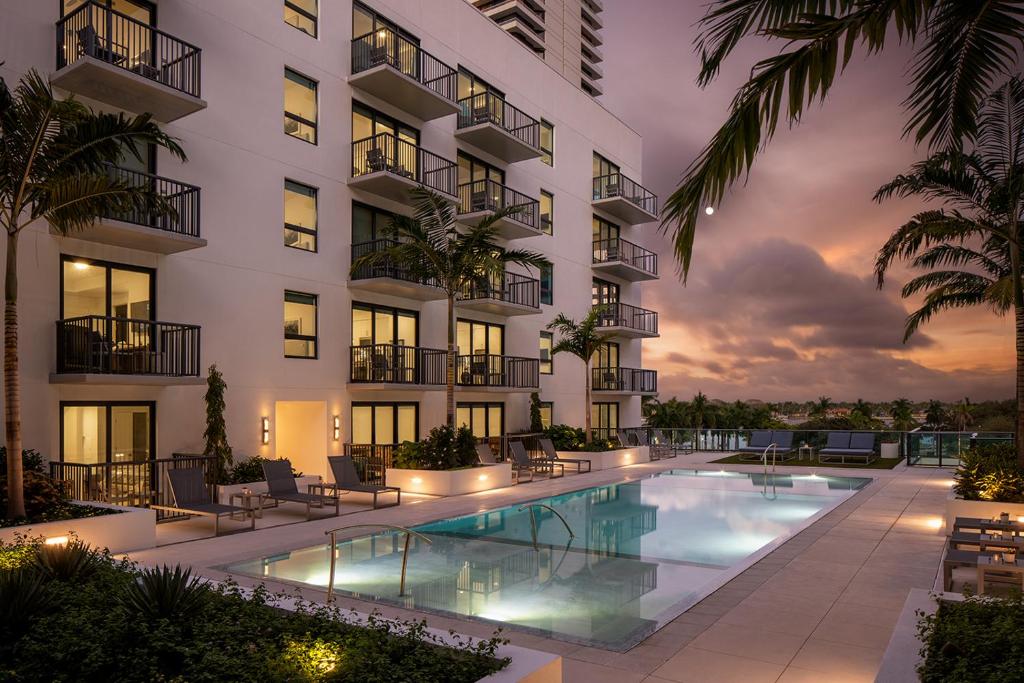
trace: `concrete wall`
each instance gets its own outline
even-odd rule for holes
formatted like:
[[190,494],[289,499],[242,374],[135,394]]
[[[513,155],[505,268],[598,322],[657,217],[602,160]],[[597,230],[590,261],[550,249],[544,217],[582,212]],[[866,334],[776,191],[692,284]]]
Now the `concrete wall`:
[[[20,244],[22,401],[25,444],[55,459],[59,452],[60,400],[156,401],[157,456],[201,449],[204,414],[202,386],[72,386],[49,383],[55,367],[54,323],[60,311],[59,273],[61,253],[156,268],[158,319],[202,326],[202,367],[216,363],[227,379],[227,426],[237,456],[277,454],[278,443],[261,444],[259,417],[274,416],[277,402],[317,401],[342,418],[342,441],[348,436],[351,400],[419,400],[421,434],[444,419],[444,392],[392,391],[350,393],[346,388],[352,299],[418,309],[421,346],[444,347],[444,302],[423,303],[348,291],[351,233],[351,202],[355,199],[397,212],[410,210],[349,189],[351,100],[358,99],[421,129],[422,147],[455,160],[454,115],[425,123],[349,87],[351,18],[350,2],[321,2],[320,38],[313,39],[283,22],[280,3],[253,3],[248,0],[159,2],[159,28],[202,48],[202,95],[209,107],[166,126],[188,151],[189,162],[182,164],[160,155],[158,174],[202,186],[202,234],[209,246],[168,256],[52,236],[41,222],[24,233]],[[420,38],[422,47],[453,67],[462,64],[506,91],[509,103],[556,125],[555,167],[533,160],[508,166],[507,185],[536,197],[542,187],[555,194],[554,235],[516,241],[513,245],[543,251],[554,264],[554,304],[538,315],[504,319],[482,313],[471,318],[506,323],[506,354],[537,357],[539,330],[559,312],[582,317],[591,303],[591,153],[595,150],[620,164],[624,173],[641,181],[641,141],[637,134],[463,0],[369,0],[371,6]],[[54,68],[54,23],[58,18],[58,3],[0,0],[0,45],[5,46],[0,74],[11,83],[32,66],[49,75]],[[319,252],[314,254],[282,246],[283,182],[285,177],[319,187]],[[282,133],[283,72],[285,65],[319,81],[319,144],[314,146]],[[284,359],[282,333],[283,291],[289,289],[319,295],[319,360]],[[555,402],[554,421],[583,424],[584,364],[569,357],[555,360],[555,376],[542,376],[542,399]],[[527,427],[527,396],[460,391],[458,400],[505,401],[507,429]],[[639,424],[640,398],[621,399],[620,423]],[[622,340],[621,365],[640,368],[640,342]],[[622,302],[641,304],[640,284],[622,283]],[[623,227],[622,237],[632,239],[637,228]]]

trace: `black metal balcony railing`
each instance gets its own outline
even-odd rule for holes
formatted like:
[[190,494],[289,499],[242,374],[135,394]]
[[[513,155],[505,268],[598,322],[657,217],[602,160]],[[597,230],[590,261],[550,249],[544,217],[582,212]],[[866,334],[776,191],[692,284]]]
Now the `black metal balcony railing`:
[[483,92],[459,100],[460,110],[458,117],[458,128],[465,128],[481,124],[492,123],[527,145],[539,149],[540,141],[540,125],[538,120],[506,102],[505,99],[491,92]]
[[58,69],[74,63],[84,56],[100,60],[195,97],[201,96],[201,49],[135,19],[90,0],[59,20],[56,27]]
[[144,189],[161,196],[174,210],[173,214],[159,214],[142,209],[138,209],[122,214],[107,214],[106,218],[145,226],[175,234],[200,238],[200,188],[189,184],[155,175],[108,165],[108,173],[113,180],[122,182],[127,185]]
[[630,202],[651,214],[657,214],[657,197],[653,193],[621,173],[614,173],[593,178],[593,200],[599,200],[620,197]]
[[623,327],[640,332],[654,334],[658,334],[658,314],[653,311],[622,303],[605,303],[593,305],[599,314],[598,322],[601,327]]
[[539,359],[488,354],[459,355],[456,360],[456,382],[461,386],[503,387],[512,388],[537,388],[539,384]]
[[57,373],[89,373],[135,375],[153,375],[173,377],[199,377],[200,328],[196,326],[139,319],[88,315],[57,321]]
[[593,263],[598,264],[613,262],[622,262],[653,275],[657,275],[657,254],[625,240],[617,238],[593,240]]
[[540,309],[540,281],[520,274],[506,271],[501,274],[491,277],[483,276],[465,287],[459,296],[463,300],[490,300]]
[[509,218],[536,230],[540,230],[540,208],[539,201],[492,180],[479,180],[460,185],[458,189],[459,213],[466,214],[484,211],[497,211],[501,209],[516,209]]
[[444,385],[446,380],[446,352],[441,350],[390,344],[377,344],[365,346],[350,346],[351,360],[350,381],[356,383],[377,383],[423,385]]
[[[405,269],[388,261],[376,265],[359,267],[350,277],[354,280],[380,278],[387,278],[431,286],[440,286],[435,280],[417,277]],[[353,244],[351,248],[352,262],[367,254],[385,251],[399,243],[396,239],[382,238],[366,242]]]
[[[216,456],[181,454],[174,453],[171,459],[143,459],[103,463],[49,462],[51,478],[62,483],[65,491],[73,500],[92,501],[135,507],[148,507],[155,505],[173,506],[174,502],[170,488],[167,484],[167,471],[175,469],[199,467],[203,470],[208,495],[212,498],[215,488]],[[159,509],[156,516],[158,521],[188,519],[189,515]]]
[[593,367],[592,372],[592,388],[596,391],[606,391],[652,393],[657,391],[657,371],[640,369],[617,367]]
[[352,39],[352,73],[356,74],[383,64],[389,65],[439,95],[453,102],[455,101],[457,81],[457,73],[454,69],[402,36],[387,28],[379,28],[375,31]]
[[456,192],[457,178],[457,166],[454,162],[434,154],[391,133],[381,133],[352,143],[352,174],[353,178],[377,172],[388,172],[419,183],[430,189],[454,196]]
[[396,444],[358,444],[346,443],[343,447],[344,455],[351,456],[361,480],[364,484],[384,485],[386,469],[392,466],[393,454]]

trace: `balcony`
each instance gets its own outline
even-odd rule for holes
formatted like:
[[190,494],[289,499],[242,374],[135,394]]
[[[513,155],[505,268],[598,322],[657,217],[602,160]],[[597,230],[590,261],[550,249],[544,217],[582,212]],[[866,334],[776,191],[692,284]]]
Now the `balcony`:
[[593,244],[593,263],[592,267],[594,271],[617,277],[632,282],[658,279],[657,254],[625,240],[614,238],[613,239],[595,240]]
[[619,172],[607,175],[594,177],[593,184],[592,206],[609,214],[629,225],[633,225],[657,221],[657,196]]
[[56,23],[57,69],[49,81],[56,87],[136,113],[150,112],[157,121],[170,122],[207,107],[201,96],[201,50],[162,31],[90,0]]
[[434,154],[391,133],[381,133],[352,143],[352,176],[348,186],[411,206],[415,204],[411,191],[418,187],[423,187],[438,193],[453,203],[457,201],[457,166],[454,162]]
[[657,395],[657,372],[653,370],[648,370],[618,367],[594,367],[592,371],[592,389],[595,393],[623,395]]
[[456,305],[464,309],[482,311],[503,316],[531,315],[540,313],[540,280],[507,271],[498,276],[489,278],[485,276],[464,289]]
[[154,385],[203,384],[206,380],[200,376],[200,330],[198,326],[128,318],[89,315],[56,321],[57,353],[56,373],[50,377],[51,383],[68,383],[110,385]]
[[540,208],[539,201],[492,180],[480,180],[458,186],[458,222],[468,225],[475,226],[499,210],[506,209],[515,209],[514,213],[503,217],[494,224],[497,231],[496,236],[509,240],[531,237],[543,234],[541,230]]
[[[350,277],[349,288],[421,301],[428,301],[445,299],[446,295],[435,282],[423,279],[410,273],[406,270],[390,263],[384,263],[360,268]],[[396,245],[398,241],[391,239],[380,239],[372,241],[352,244],[352,263],[365,254],[384,251]]]
[[373,345],[350,347],[350,389],[381,389],[383,384],[387,388],[399,389],[408,388],[421,390],[425,388],[440,389],[446,385],[446,352],[442,350],[391,344],[377,344]]
[[539,122],[491,92],[484,92],[459,100],[459,113],[455,137],[508,163],[512,163],[541,157]]
[[616,336],[624,338],[649,338],[658,337],[658,314],[653,311],[622,303],[604,303],[593,307],[599,312],[598,323],[602,332],[612,333]]
[[[160,215],[140,208],[125,214],[109,214],[86,230],[72,234],[74,238],[110,245],[147,251],[160,254],[170,254],[202,247],[208,243],[200,237],[200,188],[178,181],[142,172],[109,166],[108,171],[112,178],[134,186],[143,187],[163,197],[174,210],[174,215]],[[50,234],[60,235],[51,225]]]
[[488,354],[474,354],[472,355],[461,355],[456,358],[456,382],[462,389],[483,390],[497,389],[503,391],[527,391],[536,390],[539,386],[539,359]]
[[412,42],[387,28],[380,28],[375,31],[353,39],[351,44],[352,74],[348,80],[350,85],[399,108],[424,121],[440,118],[457,112],[460,108],[456,102],[457,72]]

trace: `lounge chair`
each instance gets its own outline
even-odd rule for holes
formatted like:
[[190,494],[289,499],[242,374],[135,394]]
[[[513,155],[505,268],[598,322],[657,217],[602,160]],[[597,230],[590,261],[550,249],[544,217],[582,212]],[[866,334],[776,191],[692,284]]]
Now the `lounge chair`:
[[241,507],[212,502],[209,488],[204,479],[203,468],[192,468],[172,469],[167,471],[167,477],[171,492],[173,505],[151,505],[152,509],[188,514],[186,515],[213,517],[215,537],[219,535],[219,522],[221,517],[241,514],[250,518],[249,530],[255,530],[255,515]]
[[494,454],[489,444],[485,443],[477,443],[476,448],[478,463],[481,465],[490,465],[497,464]]
[[306,520],[312,519],[312,510],[332,506],[336,517],[340,511],[339,500],[337,496],[299,492],[293,475],[290,461],[284,459],[280,460],[265,460],[261,463],[268,489],[267,497],[279,503],[288,502],[306,506]]
[[[327,485],[337,494],[342,491],[369,493],[373,495],[373,509],[397,506],[400,505],[401,491],[399,487],[370,484],[366,484],[362,482],[351,455],[347,456],[329,456],[328,460],[335,481],[333,485]],[[385,505],[378,505],[378,496],[384,493],[396,493],[396,502]]]
[[587,467],[586,472],[590,472],[592,465],[590,459],[574,458],[560,458],[551,440],[546,438],[539,438],[538,442],[548,459],[553,462],[569,464],[575,464],[577,469],[577,473],[583,473],[582,465],[586,463]]
[[[741,459],[745,460],[752,459],[760,459],[766,449],[772,442],[772,431],[768,430],[752,430],[750,438],[746,446],[741,446],[738,450]],[[756,455],[756,458],[745,457],[748,455]]]
[[617,440],[619,441],[620,447],[627,448],[635,445],[629,435],[625,430],[619,429],[616,433]]
[[[508,447],[512,458],[513,470],[518,473],[528,470],[531,474],[531,480],[534,473],[546,474],[551,478],[564,476],[564,465],[559,462],[554,462],[547,459],[531,459],[522,441],[510,441]],[[559,472],[555,475],[555,467]]]
[[818,452],[818,459],[820,463],[840,461],[844,465],[847,458],[862,460],[863,464],[868,464],[875,459],[875,435],[871,433],[859,432],[855,433],[845,432],[830,432],[828,436],[827,445]]
[[634,432],[635,437],[639,446],[649,448],[649,456],[651,461],[659,460],[663,458],[670,458],[676,456],[670,447],[664,444],[652,443],[649,439],[645,429],[640,429]]
[[668,457],[675,457],[681,452],[688,452],[692,453],[692,449],[685,451],[685,444],[675,444],[671,439],[667,438],[660,429],[651,429],[654,443],[668,448],[671,455]]
[[[788,430],[754,430],[751,434],[751,438],[747,446],[740,447],[738,451],[741,460],[754,461],[761,461],[767,449],[769,457],[773,456],[778,460],[786,460],[790,458],[794,451],[793,443],[794,433]],[[774,444],[774,449],[768,448]]]

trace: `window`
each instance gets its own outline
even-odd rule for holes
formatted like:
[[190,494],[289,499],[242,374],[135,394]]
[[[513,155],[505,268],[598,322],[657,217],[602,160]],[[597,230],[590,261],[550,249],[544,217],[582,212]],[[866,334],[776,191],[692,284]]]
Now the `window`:
[[597,438],[604,439],[611,438],[616,432],[619,426],[619,407],[618,403],[603,403],[599,402],[593,404],[591,408],[591,413],[592,427]]
[[[61,286],[61,319],[68,319],[86,316],[114,317],[112,334],[115,341],[127,341],[130,325],[126,319],[141,320],[153,320],[155,313],[155,272],[149,269],[86,259],[64,255],[62,259]],[[136,337],[134,328],[131,336]]]
[[540,228],[542,232],[549,235],[553,235],[553,203],[554,201],[553,194],[542,189],[540,192]]
[[553,421],[553,402],[540,402],[540,413],[542,426],[546,429],[552,425]]
[[[503,185],[505,181],[505,174],[503,170],[460,151],[457,156],[458,162],[458,184],[462,185],[487,180]],[[473,187],[474,194],[478,192],[485,192],[486,189],[482,183],[479,188]],[[500,201],[499,197],[493,201]]]
[[373,444],[386,445],[418,440],[418,403],[409,403],[353,402],[351,410],[351,439],[353,444]]
[[490,93],[499,99],[504,100],[504,93],[494,87],[465,68],[459,67],[458,71],[457,96],[459,100],[484,93]]
[[620,287],[618,284],[595,278],[592,282],[592,305],[597,306],[618,304],[620,298]]
[[418,145],[419,139],[419,131],[361,103],[353,101],[352,110],[352,138],[353,142],[364,140],[373,136],[384,133],[396,136],[414,145]]
[[[155,402],[87,402],[69,401],[60,403],[61,414],[60,435],[60,460],[64,462],[86,464],[118,462],[143,462],[153,458],[156,451],[154,422]],[[148,486],[148,479],[141,477],[142,481],[129,479],[128,485]],[[123,486],[125,482],[113,482],[117,486]],[[132,494],[131,490],[118,493]]]
[[286,68],[284,84],[284,133],[313,144],[317,144],[317,82]]
[[361,303],[352,303],[352,346],[372,346],[380,344],[404,346],[418,346],[418,313],[413,311]]
[[479,322],[460,319],[457,323],[456,333],[457,351],[460,356],[481,356],[494,355],[498,356],[503,355],[503,348],[504,326],[497,324]]
[[352,238],[353,245],[360,244],[393,237],[393,232],[390,227],[395,216],[389,212],[353,201]]
[[539,350],[540,366],[540,374],[553,374],[553,357],[552,353],[553,343],[553,334],[545,331],[540,331],[540,346]]
[[284,301],[284,349],[285,357],[292,358],[317,358],[317,313],[318,303],[316,295],[290,291],[286,291]]
[[504,403],[458,403],[456,410],[456,425],[469,427],[475,437],[483,438],[502,437],[504,430]]
[[550,305],[553,303],[553,265],[549,264],[545,264],[540,267],[540,303]]
[[619,368],[619,344],[614,342],[605,342],[599,345],[592,358],[593,367],[598,368]]
[[596,242],[610,242],[618,239],[620,234],[620,230],[619,226],[603,219],[595,215],[592,219],[593,240]]
[[284,21],[288,24],[313,37],[317,37],[317,23],[318,15],[317,0],[284,0]]
[[289,180],[285,180],[284,187],[284,245],[290,247],[313,252],[317,252],[317,227],[318,223],[317,210],[317,189]]
[[554,125],[544,119],[540,119],[540,148],[542,152],[541,161],[549,166],[553,166],[554,160]]
[[620,170],[618,166],[594,151],[593,158],[593,200],[617,196],[621,191],[619,174]]

